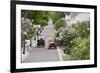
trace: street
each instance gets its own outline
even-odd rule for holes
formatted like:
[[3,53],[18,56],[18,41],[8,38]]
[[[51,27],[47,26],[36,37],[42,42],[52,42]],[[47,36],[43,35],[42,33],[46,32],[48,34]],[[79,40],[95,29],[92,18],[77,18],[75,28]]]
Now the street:
[[46,48],[35,48],[31,50],[31,52],[23,62],[23,63],[27,63],[38,62],[44,62],[55,61],[59,61],[60,60],[58,54],[57,50],[55,49],[50,49],[50,50]]
[[50,37],[54,38],[55,36],[53,35],[55,35],[54,31],[55,31],[53,23],[51,19],[48,21],[48,25],[44,27],[43,32],[42,30],[41,36],[44,37],[45,41],[45,47],[41,48],[37,48],[36,46],[31,49],[30,51],[31,53],[27,56],[23,62],[24,63],[38,62],[47,62],[56,61],[60,61],[61,60],[61,56],[57,49],[48,49],[48,43],[49,37]]

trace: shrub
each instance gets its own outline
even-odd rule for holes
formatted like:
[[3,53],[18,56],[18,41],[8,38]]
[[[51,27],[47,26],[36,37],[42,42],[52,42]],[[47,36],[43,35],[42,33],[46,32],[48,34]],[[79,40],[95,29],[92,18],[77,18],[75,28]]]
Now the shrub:
[[71,24],[73,25],[66,29],[68,30],[64,31],[63,38],[64,39],[60,39],[64,42],[62,42],[62,46],[65,48],[64,53],[66,54],[70,54],[70,55],[82,60],[85,59],[89,59],[90,57],[90,23],[87,21],[83,22],[79,22],[75,24]]

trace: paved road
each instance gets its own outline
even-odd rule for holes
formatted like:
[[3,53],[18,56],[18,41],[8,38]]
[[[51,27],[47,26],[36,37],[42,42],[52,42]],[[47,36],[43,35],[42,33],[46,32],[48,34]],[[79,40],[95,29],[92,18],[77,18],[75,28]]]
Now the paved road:
[[49,37],[54,37],[54,26],[51,19],[50,21],[49,19],[48,26],[45,26],[44,29],[41,34],[45,39],[45,43],[46,47],[42,48],[38,48],[36,47],[31,50],[31,52],[23,62],[25,63],[38,62],[46,62],[51,61],[49,62],[54,61],[60,61],[59,52],[58,53],[57,49],[48,49],[48,43]]
[[31,54],[29,54],[25,60],[24,59],[23,63],[27,63],[38,62],[48,62],[55,61],[59,61],[59,58],[58,53],[56,49],[52,49],[48,50],[47,48],[35,48],[31,50]]

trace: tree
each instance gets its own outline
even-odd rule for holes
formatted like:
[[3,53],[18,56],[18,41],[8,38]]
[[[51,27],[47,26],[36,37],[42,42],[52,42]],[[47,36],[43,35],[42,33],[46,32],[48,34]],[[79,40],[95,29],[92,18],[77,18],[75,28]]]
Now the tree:
[[58,30],[62,27],[63,27],[64,22],[60,19],[57,21],[56,21],[55,25],[55,29]]
[[61,19],[65,17],[64,13],[62,12],[55,12],[51,11],[50,13],[49,11],[49,16],[53,21],[54,26],[55,24],[55,29],[58,30],[64,25],[64,21]]
[[84,59],[89,59],[90,57],[90,22],[89,21],[85,21],[83,22],[79,22],[75,24],[72,24],[72,26],[68,26],[70,27],[65,31],[64,30],[63,39],[61,39],[62,43],[62,46],[66,49],[64,50],[65,54],[68,54],[76,58],[77,59],[86,60]]
[[30,41],[30,46],[32,46],[32,38],[35,34],[35,29],[33,27],[30,32],[27,33],[27,39],[31,40]]
[[48,21],[48,12],[46,11],[40,11],[26,10],[22,10],[21,12],[21,16],[25,18],[25,17],[31,20],[33,20],[32,23],[36,25],[40,25],[43,26],[47,25]]
[[77,37],[73,39],[73,46],[74,50],[73,48],[71,55],[76,57],[82,60],[87,59],[91,58],[90,57],[90,22],[88,21],[84,21],[86,22],[80,22],[82,23],[78,22],[75,27],[75,24],[74,27],[73,27],[77,34]]
[[50,16],[54,22],[54,24],[60,19],[64,18],[65,16],[63,12],[52,12],[54,11],[50,12]]
[[[31,45],[31,40],[34,35],[35,31],[35,29],[34,29],[32,24],[29,19],[24,19],[26,20],[22,19],[21,22],[21,42],[22,48],[24,44],[26,39],[30,40],[30,47]],[[23,34],[26,32],[28,34]]]
[[[36,32],[34,28],[32,28],[34,23],[34,25],[39,25],[43,26],[47,25],[48,19],[48,12],[44,11],[40,11],[26,10],[21,10],[21,18],[23,18],[24,18],[24,20],[22,19],[21,22],[21,33],[22,31],[21,35],[23,35],[24,32],[27,32],[27,38],[25,38],[30,40],[30,47],[31,45],[31,40],[34,35],[35,31]],[[22,41],[25,41],[25,40],[22,39]],[[22,38],[24,37],[22,36],[21,36]],[[23,42],[21,43],[24,44]]]

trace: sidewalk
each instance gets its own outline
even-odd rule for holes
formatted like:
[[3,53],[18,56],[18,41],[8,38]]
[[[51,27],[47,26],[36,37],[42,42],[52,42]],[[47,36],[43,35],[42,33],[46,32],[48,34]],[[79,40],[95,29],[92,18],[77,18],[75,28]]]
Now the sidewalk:
[[21,62],[23,62],[31,52],[31,49],[33,49],[33,47],[36,47],[36,41],[32,40],[32,44],[31,48],[29,42],[27,42],[25,49],[26,47],[25,52],[25,53],[24,55],[22,50],[21,52]]

